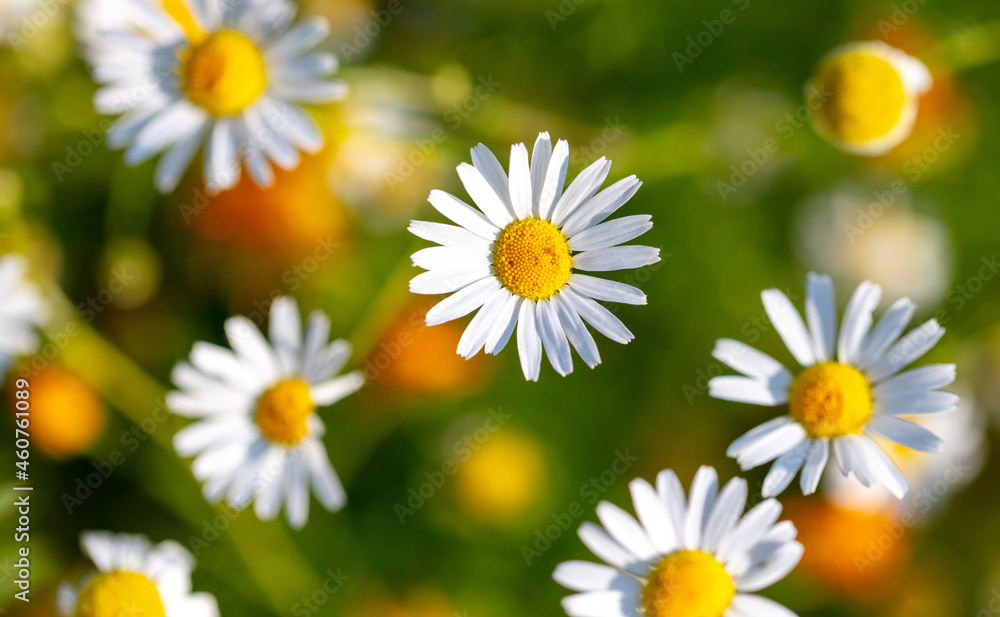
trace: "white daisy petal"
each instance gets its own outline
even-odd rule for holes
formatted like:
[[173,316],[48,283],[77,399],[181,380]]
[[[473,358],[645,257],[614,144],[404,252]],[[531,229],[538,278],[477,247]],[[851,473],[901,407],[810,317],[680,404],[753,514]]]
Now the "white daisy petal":
[[428,326],[438,325],[464,316],[481,307],[490,295],[500,287],[499,283],[493,278],[488,278],[471,284],[438,303],[427,312],[426,321]]
[[872,331],[858,364],[859,368],[864,368],[877,361],[892,344],[896,342],[915,312],[916,306],[907,297],[896,301],[882,317]]
[[718,477],[715,469],[707,466],[702,466],[696,473],[691,488],[685,517],[683,537],[683,546],[690,550],[696,550],[700,548],[706,525],[714,504],[718,487]]
[[744,375],[768,382],[772,382],[776,388],[788,388],[793,380],[793,375],[779,362],[768,355],[738,341],[730,339],[718,339],[711,355]]
[[944,334],[945,330],[935,319],[931,319],[909,333],[892,346],[884,356],[864,372],[872,383],[877,383],[893,375],[921,357],[935,345]]
[[634,196],[642,184],[635,176],[630,176],[615,183],[591,198],[583,201],[574,213],[567,216],[562,227],[563,232],[567,237],[572,238],[596,226],[620,208]]
[[637,516],[649,538],[655,550],[660,554],[668,554],[680,547],[680,539],[677,534],[677,529],[669,511],[657,492],[650,484],[641,478],[637,478],[631,482],[629,486]]
[[543,351],[542,342],[538,330],[534,302],[526,300],[521,303],[518,320],[517,331],[517,344],[522,371],[526,380],[531,381],[537,381],[539,377],[541,361]]
[[727,536],[723,538],[716,553],[722,563],[726,564],[753,548],[776,522],[782,511],[781,503],[773,499],[767,499],[753,507]]
[[835,443],[844,443],[843,451],[849,463],[850,470],[862,485],[869,488],[875,484],[875,478],[868,462],[867,452],[859,442],[868,438],[863,436],[849,435],[836,438]]
[[810,366],[816,362],[816,358],[810,337],[799,313],[784,293],[776,289],[770,289],[762,292],[761,297],[768,317],[786,346],[801,366]]
[[533,213],[534,194],[532,188],[532,179],[527,150],[524,144],[516,144],[511,148],[509,190],[509,194],[512,208],[516,217],[522,219],[530,217]]
[[488,240],[477,235],[462,227],[438,223],[419,221],[411,221],[407,231],[421,238],[445,246],[487,248],[489,244]]
[[581,317],[585,321],[606,337],[622,344],[627,344],[635,337],[624,325],[621,321],[605,308],[593,300],[574,291],[572,287],[564,287],[559,293]]
[[524,300],[504,290],[505,293],[502,300],[498,307],[494,322],[486,339],[485,348],[486,353],[495,355],[501,351],[506,345],[513,333],[517,323],[521,305]]
[[586,364],[592,369],[601,363],[601,358],[596,343],[580,317],[572,307],[557,295],[551,301],[557,312],[560,324],[564,331],[569,342],[577,351]]
[[555,370],[561,375],[565,376],[573,371],[572,358],[569,344],[555,308],[551,300],[541,300],[536,303],[536,322],[543,344],[546,355]]
[[483,214],[451,194],[438,190],[432,190],[428,200],[441,214],[467,230],[491,242],[499,232],[499,228],[495,225]]
[[530,173],[532,192],[532,202],[531,215],[540,219],[540,210],[539,206],[546,179],[548,169],[552,156],[552,145],[550,136],[547,132],[543,132],[538,135],[532,151],[530,165]]
[[636,574],[644,573],[645,566],[638,561],[636,557],[615,541],[604,529],[597,525],[586,521],[578,528],[578,535],[585,546],[599,558],[605,562],[622,570],[626,570]]
[[787,402],[787,385],[774,386],[756,379],[736,376],[722,376],[709,379],[709,393],[713,398],[766,406],[774,406],[781,405]]
[[871,432],[911,449],[923,452],[940,452],[943,442],[937,435],[920,425],[905,419],[893,416],[883,415],[874,415],[866,426]]
[[960,398],[956,393],[930,390],[908,390],[904,391],[895,391],[881,395],[874,401],[874,415],[917,415],[941,413],[955,410],[958,405]]
[[618,570],[606,565],[582,561],[568,561],[558,565],[553,574],[554,581],[567,588],[576,591],[598,591],[627,586],[629,582],[636,587],[640,586],[636,580],[623,574]]
[[657,556],[657,552],[650,539],[640,524],[621,508],[609,502],[603,501],[597,505],[597,514],[602,524],[609,534],[617,543],[628,551],[640,561],[650,560]]
[[913,392],[930,390],[947,386],[953,383],[956,378],[956,366],[952,364],[934,364],[913,369],[899,373],[890,378],[883,381],[873,388],[873,397],[877,399],[900,392]]
[[[558,227],[563,228],[567,218],[573,214],[580,205],[592,197],[604,182],[610,170],[611,162],[603,157],[583,170],[574,180],[557,201],[552,211],[550,220]],[[563,231],[567,235],[572,235],[571,231]]]
[[572,251],[588,251],[616,246],[637,238],[653,227],[650,215],[634,215],[620,218],[588,228],[569,238],[569,246]]
[[472,199],[493,225],[502,228],[513,220],[513,215],[502,196],[498,195],[495,188],[490,184],[477,167],[462,162],[457,169],[460,178],[468,193]]
[[768,562],[757,566],[753,571],[736,582],[741,592],[755,592],[770,586],[786,577],[800,561],[805,548],[797,542],[789,542],[780,547]]
[[584,252],[573,256],[573,267],[584,271],[610,271],[642,267],[656,263],[660,260],[659,254],[660,249],[654,247],[640,246],[617,246]]
[[[510,207],[510,200],[509,180],[503,169],[502,165],[489,148],[481,143],[474,147],[470,152],[474,167],[483,177],[503,205],[508,214],[512,214]],[[470,192],[470,196],[476,197]],[[483,206],[476,200],[478,205]]]
[[762,494],[765,498],[774,497],[785,490],[804,464],[810,445],[810,439],[804,438],[800,442],[776,459],[764,480]]
[[646,295],[636,287],[627,284],[576,273],[570,275],[569,285],[580,294],[597,300],[634,305],[646,305]]
[[543,220],[551,220],[552,211],[555,205],[562,196],[568,167],[569,153],[568,141],[559,140],[552,152],[545,175],[545,180],[538,198],[538,216]]
[[[749,432],[731,445],[727,451],[727,455],[737,460],[743,470],[751,469],[775,459],[797,446],[806,436],[805,429],[795,421],[776,425],[749,438]],[[748,438],[737,447],[737,443],[744,438]]]
[[838,341],[838,359],[841,363],[854,365],[859,361],[872,325],[872,313],[878,305],[881,299],[881,287],[866,280],[858,286],[851,298],[845,311]]
[[634,607],[629,604],[626,595],[618,591],[597,591],[578,594],[566,597],[562,601],[563,608],[570,617],[631,617],[635,614]]
[[725,486],[720,493],[707,522],[701,549],[714,555],[720,544],[732,531],[743,515],[748,495],[748,484],[743,478],[733,478]]
[[311,479],[311,484],[319,502],[329,511],[334,512],[342,508],[347,499],[343,486],[328,458],[321,443],[314,439],[304,441],[303,448],[305,460]]
[[469,323],[462,335],[458,344],[457,353],[467,360],[479,353],[485,345],[492,329],[500,318],[505,307],[505,299],[511,294],[502,288],[497,288],[487,297],[482,308]]
[[868,462],[878,482],[884,486],[893,495],[899,500],[903,499],[909,488],[907,481],[903,474],[880,447],[873,441],[869,439],[860,439],[859,444],[865,450]]
[[408,285],[411,292],[421,294],[442,294],[455,292],[467,286],[490,276],[491,272],[489,264],[481,264],[467,269],[457,270],[433,270],[421,273],[412,279]]
[[730,607],[724,617],[798,617],[794,612],[772,600],[756,595],[739,593],[734,597]]
[[836,334],[837,319],[833,285],[829,276],[810,273],[807,278],[806,317],[817,362],[825,362],[833,359]]
[[365,379],[362,373],[357,371],[310,386],[310,393],[313,400],[318,406],[329,406],[354,393],[364,386]]
[[815,492],[829,457],[829,440],[826,438],[812,439],[802,471],[800,482],[800,486],[804,495],[810,495]]

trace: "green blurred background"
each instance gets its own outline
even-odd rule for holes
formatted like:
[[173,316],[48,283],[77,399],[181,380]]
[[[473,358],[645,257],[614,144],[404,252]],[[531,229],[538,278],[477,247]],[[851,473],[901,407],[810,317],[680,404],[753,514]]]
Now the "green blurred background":
[[[56,583],[77,580],[89,567],[78,551],[79,531],[105,528],[179,540],[198,555],[194,587],[217,595],[224,615],[324,615],[429,617],[563,614],[551,571],[563,559],[592,559],[574,533],[602,498],[628,506],[628,481],[673,467],[687,485],[699,464],[715,465],[724,479],[739,472],[725,446],[774,411],[709,399],[706,380],[724,370],[709,356],[716,337],[738,338],[792,363],[763,313],[758,292],[778,286],[800,306],[808,269],[834,273],[841,307],[855,284],[869,277],[886,286],[885,306],[904,294],[920,302],[919,321],[936,315],[949,333],[923,362],[958,362],[959,389],[977,432],[961,455],[982,463],[937,496],[934,511],[902,527],[890,513],[857,512],[790,489],[785,496],[807,547],[806,563],[766,594],[804,615],[991,616],[1000,605],[1000,482],[988,453],[1000,400],[1000,281],[984,274],[998,253],[996,195],[1000,140],[1000,6],[994,0],[821,2],[642,0],[402,0],[396,13],[364,0],[303,0],[302,12],[329,16],[352,96],[343,104],[313,110],[326,131],[328,147],[266,191],[244,184],[217,198],[206,197],[196,170],[172,196],[154,193],[152,163],[131,170],[102,143],[106,124],[89,103],[95,88],[72,42],[72,5],[63,3],[22,47],[0,49],[0,248],[27,253],[58,308],[40,356],[21,361],[31,376],[37,427],[32,461],[34,590],[30,611],[4,593],[0,605],[20,615],[51,615]],[[639,285],[649,296],[647,307],[611,307],[637,336],[628,347],[599,339],[603,365],[560,378],[546,364],[539,384],[524,383],[514,348],[466,363],[453,354],[463,323],[425,329],[421,315],[435,299],[409,295],[410,253],[423,245],[404,231],[411,217],[439,219],[424,201],[431,187],[463,194],[453,169],[478,141],[490,146],[504,163],[510,143],[531,142],[542,129],[571,142],[571,176],[601,155],[613,159],[610,182],[634,173],[644,181],[627,214],[652,213],[655,226],[642,242],[663,249],[661,264],[615,277]],[[334,335],[350,339],[371,384],[321,415],[328,425],[327,448],[348,489],[349,506],[333,515],[313,503],[309,525],[301,532],[206,504],[188,468],[169,446],[181,418],[156,421],[172,367],[198,339],[224,343],[222,321],[238,313],[262,323],[271,298],[284,293],[331,314]],[[822,55],[843,42],[882,39],[925,60],[936,77],[911,138],[887,156],[865,160],[843,154],[786,114],[804,113],[803,87]],[[14,513],[7,498],[0,507],[1,555],[9,555]],[[771,138],[780,146],[761,160],[761,147]],[[4,447],[0,467],[12,469],[13,455]],[[447,460],[459,464],[455,475],[440,473]],[[766,468],[746,474],[758,488]],[[491,432],[490,413],[505,420]],[[906,187],[886,198],[897,179]],[[735,170],[752,169],[743,183]],[[9,567],[0,576],[11,590]]]

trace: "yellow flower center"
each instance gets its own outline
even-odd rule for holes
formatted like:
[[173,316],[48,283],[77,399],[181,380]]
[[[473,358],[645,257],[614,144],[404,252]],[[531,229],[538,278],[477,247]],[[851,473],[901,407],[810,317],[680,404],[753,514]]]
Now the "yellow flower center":
[[265,89],[267,81],[264,58],[258,48],[242,34],[228,30],[222,30],[209,35],[186,51],[182,59],[181,76],[182,87],[190,100],[217,117],[239,113],[252,104]]
[[850,366],[834,362],[826,362],[809,367],[794,380],[789,393],[790,415],[803,426],[810,438],[837,437],[849,434],[857,434],[870,418],[872,410],[872,396],[870,384],[860,371]]
[[901,76],[891,63],[873,54],[857,52],[845,55],[832,61],[826,69],[821,81],[822,90],[833,94],[820,110],[824,120],[836,137],[845,143],[857,144],[875,140],[889,133],[899,121],[906,101],[906,94]]
[[307,419],[317,409],[310,395],[309,386],[301,379],[287,379],[276,384],[263,393],[258,400],[255,413],[255,420],[264,436],[273,442],[289,446],[297,444],[308,434]]
[[731,603],[736,591],[734,583],[722,564],[713,555],[700,551],[681,551],[666,556],[651,573],[643,591],[643,601],[646,617],[721,617]]
[[493,259],[494,272],[499,280],[511,293],[527,299],[538,300],[550,297],[568,282],[571,273],[572,261],[567,241],[559,229],[550,222],[535,218],[527,218],[510,223],[499,234],[494,244]]
[[78,600],[74,617],[165,617],[165,609],[158,590],[153,582],[146,576],[132,572],[110,572],[97,575],[82,592]]

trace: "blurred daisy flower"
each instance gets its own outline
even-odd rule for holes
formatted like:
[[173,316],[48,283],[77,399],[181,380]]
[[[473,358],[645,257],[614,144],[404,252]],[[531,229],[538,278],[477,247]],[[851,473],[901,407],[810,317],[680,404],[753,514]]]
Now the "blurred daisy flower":
[[887,188],[900,181],[866,182],[851,181],[809,197],[798,211],[793,240],[797,255],[807,267],[829,272],[837,285],[855,287],[866,279],[881,285],[885,294],[892,297],[909,297],[918,305],[938,306],[949,290],[954,262],[954,249],[947,227],[936,217],[913,208],[907,193],[898,194]]
[[64,584],[60,586],[57,599],[57,612],[67,617],[114,617],[126,613],[148,617],[218,617],[219,611],[216,600],[210,593],[191,593],[191,573],[195,566],[194,557],[180,545],[170,540],[153,546],[145,536],[100,532],[85,532],[81,534],[81,548],[98,570],[83,579],[75,586]]
[[173,443],[179,455],[196,457],[192,467],[195,477],[204,483],[204,495],[211,503],[226,499],[230,506],[242,509],[252,500],[260,520],[274,520],[284,503],[287,519],[293,528],[302,528],[308,520],[310,486],[325,509],[336,512],[347,499],[321,440],[326,428],[315,412],[317,407],[331,405],[360,389],[365,381],[359,372],[337,376],[351,355],[351,346],[341,339],[328,343],[330,319],[320,311],[312,312],[303,338],[299,309],[293,298],[278,297],[271,306],[269,343],[251,320],[241,316],[229,318],[224,326],[233,351],[201,341],[195,344],[188,362],[178,363],[171,375],[179,390],[169,393],[166,404],[176,414],[199,419],[176,434]]
[[955,381],[955,364],[936,364],[900,372],[932,348],[945,332],[934,318],[901,337],[916,308],[907,297],[895,302],[874,327],[872,313],[881,301],[881,287],[866,281],[859,286],[848,303],[838,338],[833,285],[829,277],[810,273],[807,280],[806,323],[784,293],[776,289],[762,291],[762,302],[772,324],[802,369],[796,376],[775,359],[736,340],[718,339],[712,355],[743,375],[714,377],[708,385],[714,398],[768,406],[789,405],[789,414],[764,423],[733,442],[726,453],[747,470],[775,460],[765,479],[762,493],[766,498],[781,493],[802,468],[801,487],[804,494],[814,493],[832,449],[842,474],[853,474],[866,488],[880,482],[899,499],[909,490],[905,477],[871,436],[879,436],[916,451],[939,452],[943,441],[921,425],[899,417],[953,411],[959,396],[937,390]]
[[5,372],[17,357],[35,352],[40,344],[36,331],[43,323],[47,317],[48,311],[37,287],[27,279],[28,260],[20,254],[9,254],[0,258],[0,371]]
[[630,285],[580,274],[574,271],[611,271],[646,266],[659,261],[659,249],[645,246],[618,246],[647,232],[653,226],[649,215],[635,215],[601,223],[628,201],[642,184],[632,175],[597,193],[609,173],[611,162],[602,157],[586,169],[563,191],[569,156],[568,142],[560,140],[553,149],[548,133],[539,134],[530,162],[524,143],[512,146],[509,178],[492,152],[482,144],[471,150],[473,165],[462,163],[457,173],[479,210],[443,191],[432,191],[428,200],[439,212],[459,226],[413,220],[409,229],[416,236],[443,245],[421,250],[412,256],[414,265],[429,270],[410,281],[411,292],[423,294],[455,293],[432,308],[426,316],[429,327],[453,320],[481,308],[466,329],[458,345],[458,353],[468,359],[483,349],[491,355],[502,351],[517,326],[517,345],[525,379],[538,381],[543,348],[556,372],[564,376],[572,372],[571,344],[591,369],[601,362],[597,346],[584,321],[612,340],[625,344],[635,338],[621,321],[594,300],[640,305],[646,303],[645,293]]
[[124,114],[110,129],[106,138],[112,148],[126,148],[125,163],[135,166],[164,151],[156,170],[155,183],[162,193],[174,189],[204,141],[204,179],[209,192],[230,189],[240,180],[242,162],[255,183],[266,187],[275,180],[271,163],[288,170],[298,165],[301,151],[316,153],[325,141],[317,124],[297,103],[327,103],[345,96],[345,84],[328,78],[339,66],[334,54],[310,51],[327,36],[327,21],[317,17],[290,27],[296,12],[295,5],[285,0],[170,0],[163,5],[149,1],[85,0],[79,9],[80,34],[95,80],[103,86],[94,97],[97,111],[107,114]]
[[584,522],[578,534],[586,546],[609,565],[578,561],[563,562],[552,575],[559,584],[579,593],[566,597],[561,604],[570,617],[632,617],[672,617],[676,615],[707,615],[731,617],[786,617],[794,614],[786,608],[755,593],[784,578],[798,564],[804,549],[796,540],[796,529],[790,521],[776,523],[783,507],[774,499],[765,500],[743,515],[748,493],[747,481],[734,477],[719,491],[716,471],[710,467],[700,468],[693,481],[688,500],[674,471],[664,470],[657,477],[655,489],[643,479],[632,480],[630,487],[638,522],[624,510],[606,501],[599,504],[596,512],[603,526]]
[[824,102],[814,117],[814,125],[820,134],[848,153],[864,156],[878,156],[887,153],[908,137],[916,121],[919,97],[931,89],[932,83],[931,73],[921,61],[880,41],[848,43],[835,49],[824,58],[810,86],[823,94]]

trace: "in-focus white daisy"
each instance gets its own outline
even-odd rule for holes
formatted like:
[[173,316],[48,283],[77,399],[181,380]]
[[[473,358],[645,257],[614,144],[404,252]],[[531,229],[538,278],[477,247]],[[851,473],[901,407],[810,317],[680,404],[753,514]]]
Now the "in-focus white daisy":
[[822,105],[813,117],[813,123],[819,133],[846,152],[863,156],[879,156],[888,152],[909,137],[917,117],[919,97],[931,89],[933,82],[931,73],[921,61],[880,41],[849,43],[836,48],[825,57],[808,89],[813,99],[819,94]]
[[211,503],[225,499],[233,508],[243,508],[252,500],[260,520],[274,520],[283,504],[291,527],[302,528],[308,520],[310,487],[326,510],[338,511],[346,501],[345,491],[329,460],[321,439],[326,427],[315,412],[318,407],[331,405],[358,390],[365,382],[359,371],[337,376],[350,357],[351,347],[344,339],[328,343],[330,320],[324,313],[315,310],[310,316],[303,338],[299,308],[292,298],[280,297],[273,302],[270,315],[270,343],[247,317],[237,316],[226,320],[225,328],[232,350],[202,342],[195,343],[188,362],[181,362],[173,369],[172,378],[179,389],[168,394],[167,403],[172,412],[200,420],[179,431],[173,441],[179,455],[196,457],[191,470],[204,485],[204,495]]
[[218,617],[219,611],[215,597],[208,593],[192,593],[191,574],[195,566],[195,558],[177,542],[166,541],[154,546],[145,536],[104,532],[85,532],[81,534],[82,550],[96,566],[96,571],[85,577],[75,586],[63,583],[58,590],[57,611],[65,617],[119,617],[126,614],[147,617]]
[[539,134],[530,161],[524,143],[511,148],[510,178],[490,150],[481,144],[471,150],[473,165],[462,163],[456,171],[478,209],[443,191],[432,191],[428,200],[439,212],[459,226],[413,220],[408,230],[417,236],[442,245],[417,251],[412,257],[414,265],[428,270],[411,280],[410,290],[422,294],[453,294],[427,312],[428,327],[465,316],[479,308],[458,344],[458,353],[468,359],[483,349],[491,355],[501,351],[517,327],[517,345],[525,379],[538,380],[543,348],[556,372],[564,376],[572,372],[571,344],[591,369],[601,362],[597,346],[584,321],[609,338],[625,345],[634,337],[621,321],[595,300],[645,305],[647,296],[634,286],[584,275],[576,271],[611,271],[646,266],[659,261],[659,249],[645,246],[619,246],[647,232],[653,226],[649,215],[636,215],[603,222],[629,200],[642,184],[632,175],[597,193],[609,173],[611,162],[602,157],[587,168],[563,191],[569,156],[568,142],[560,140],[553,149],[548,133]]
[[39,345],[39,338],[36,331],[44,322],[49,312],[37,287],[27,279],[28,260],[20,254],[8,254],[0,258],[0,373],[5,372],[18,357],[36,352]]
[[579,561],[564,562],[555,569],[554,580],[577,593],[562,600],[563,609],[572,617],[792,617],[794,613],[780,604],[755,593],[781,580],[799,563],[804,547],[795,540],[798,531],[790,521],[777,522],[783,506],[773,498],[760,502],[744,515],[748,492],[746,480],[733,478],[719,491],[716,471],[710,467],[701,467],[693,480],[689,500],[673,470],[664,470],[657,476],[655,488],[643,479],[635,479],[629,484],[638,521],[624,510],[608,502],[601,502],[596,510],[602,526],[585,522],[577,531],[585,545],[608,565]]
[[328,78],[339,66],[334,54],[310,51],[327,36],[328,22],[318,17],[290,27],[297,10],[288,0],[99,0],[84,0],[79,10],[79,35],[96,81],[103,85],[95,96],[95,107],[103,114],[124,114],[110,129],[106,138],[111,148],[126,148],[125,163],[135,166],[164,151],[156,170],[156,185],[163,193],[174,189],[204,141],[204,179],[211,192],[232,188],[240,178],[242,163],[257,184],[268,187],[274,179],[271,163],[287,170],[298,166],[301,151],[316,153],[323,145],[323,135],[315,122],[298,103],[325,103],[342,98],[346,91],[344,83]]
[[909,490],[905,477],[870,436],[880,436],[913,450],[939,452],[943,441],[923,426],[900,417],[954,411],[959,396],[938,390],[954,382],[957,368],[952,364],[936,364],[900,372],[932,348],[945,332],[934,318],[901,337],[916,308],[907,297],[895,302],[874,327],[872,313],[881,301],[881,287],[866,281],[857,288],[848,304],[838,336],[834,289],[829,277],[810,273],[807,280],[806,323],[784,293],[774,288],[761,293],[768,318],[802,369],[796,375],[770,356],[732,339],[719,339],[712,355],[743,375],[715,377],[708,383],[712,397],[766,406],[789,405],[789,414],[764,423],[733,442],[726,453],[747,470],[775,460],[763,484],[764,497],[780,494],[802,468],[801,487],[805,494],[814,493],[832,449],[842,474],[854,474],[866,488],[880,482],[899,499]]

